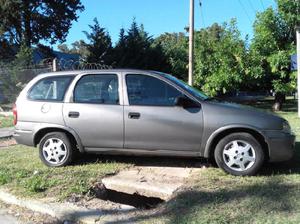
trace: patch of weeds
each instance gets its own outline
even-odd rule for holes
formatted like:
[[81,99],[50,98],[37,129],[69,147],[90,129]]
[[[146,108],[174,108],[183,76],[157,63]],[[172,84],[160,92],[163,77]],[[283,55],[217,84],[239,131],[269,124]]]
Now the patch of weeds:
[[37,193],[44,192],[50,187],[55,185],[55,181],[51,180],[50,181],[47,177],[41,176],[32,176],[24,181],[24,187],[29,191],[33,193]]
[[29,172],[25,170],[17,170],[15,174],[15,177],[18,179],[25,178],[29,176]]
[[0,172],[0,185],[4,185],[10,182],[12,178],[11,177],[9,174],[9,173],[1,171]]
[[90,187],[89,183],[86,182],[86,180],[79,180],[71,186],[70,187],[68,191],[68,194],[80,194],[82,195],[88,192]]

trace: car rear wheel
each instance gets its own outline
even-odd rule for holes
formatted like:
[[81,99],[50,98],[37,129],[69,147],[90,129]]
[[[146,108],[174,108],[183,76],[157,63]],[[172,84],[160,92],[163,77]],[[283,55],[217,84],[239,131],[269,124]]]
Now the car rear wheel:
[[247,133],[234,133],[224,137],[224,138],[220,140],[216,147],[214,154],[217,165],[221,168],[226,172],[236,176],[255,175],[259,170],[262,166],[264,162],[264,153],[262,148],[260,144],[251,134]]
[[72,162],[73,154],[73,146],[71,142],[65,133],[59,132],[52,132],[47,134],[42,138],[42,139],[39,145],[39,152],[40,158],[45,165],[52,167],[58,167],[65,166],[71,163]]

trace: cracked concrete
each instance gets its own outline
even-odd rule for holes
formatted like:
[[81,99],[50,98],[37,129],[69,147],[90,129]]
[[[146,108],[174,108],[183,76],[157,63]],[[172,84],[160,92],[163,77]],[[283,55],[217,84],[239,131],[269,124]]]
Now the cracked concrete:
[[8,214],[7,215],[7,211],[3,209],[0,209],[0,224],[19,224],[18,220],[15,217]]
[[51,203],[43,202],[35,200],[30,200],[18,198],[11,194],[3,190],[0,190],[0,200],[5,203],[14,205],[29,209],[43,214],[47,214],[60,220],[80,221],[81,222],[87,224],[91,223],[95,223],[95,220],[99,218],[103,213],[99,210],[89,210],[83,207],[79,207],[70,203]]
[[192,168],[170,167],[135,167],[128,170],[121,171],[116,175],[112,176],[102,179],[102,183],[104,184],[107,189],[125,193],[130,194],[136,194],[148,197],[155,197],[159,198],[163,200],[169,200],[173,193],[183,185],[184,185],[186,179],[196,170],[201,168]]

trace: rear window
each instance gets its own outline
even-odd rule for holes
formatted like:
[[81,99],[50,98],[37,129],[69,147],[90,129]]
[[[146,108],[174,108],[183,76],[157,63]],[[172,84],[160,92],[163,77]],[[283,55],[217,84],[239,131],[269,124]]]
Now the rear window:
[[29,99],[39,101],[63,101],[66,91],[68,87],[74,76],[56,76],[52,77],[48,77],[41,80],[34,85],[29,92],[28,97]]

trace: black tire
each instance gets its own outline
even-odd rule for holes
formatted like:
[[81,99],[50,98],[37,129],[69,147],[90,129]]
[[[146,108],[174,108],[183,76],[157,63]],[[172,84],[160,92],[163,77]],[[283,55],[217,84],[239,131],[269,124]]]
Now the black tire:
[[[233,133],[226,136],[220,140],[215,149],[214,154],[215,160],[219,168],[223,169],[227,173],[237,176],[251,176],[257,174],[264,162],[265,155],[261,145],[251,134],[242,132],[240,133]],[[251,147],[251,151],[245,156],[251,155],[251,156],[254,161],[242,160],[246,157],[240,152],[233,150],[236,155],[232,155],[230,156],[225,153],[225,155],[223,154],[226,147],[233,146],[229,144],[235,141],[238,141],[238,149],[244,146],[241,144],[248,143]],[[235,161],[240,161],[246,164],[245,170],[237,170],[243,168],[235,162],[230,168],[225,162],[229,163],[229,160],[233,160],[234,157]],[[255,153],[251,153],[252,152],[253,149]],[[232,150],[232,147],[228,149]]]
[[[73,151],[75,147],[64,132],[52,132],[45,135],[40,142],[39,147],[39,155],[42,162],[46,165],[50,167],[60,167],[69,165],[72,162],[74,153]],[[44,149],[45,144],[49,144],[48,139],[50,142],[50,139],[54,139],[55,141],[60,140],[63,144],[62,148],[65,153],[65,155],[64,156],[60,156],[61,159],[62,160],[56,163],[51,161],[46,160],[47,151],[46,153]],[[53,151],[52,157],[57,152]],[[56,146],[55,149],[52,150],[56,150]]]

